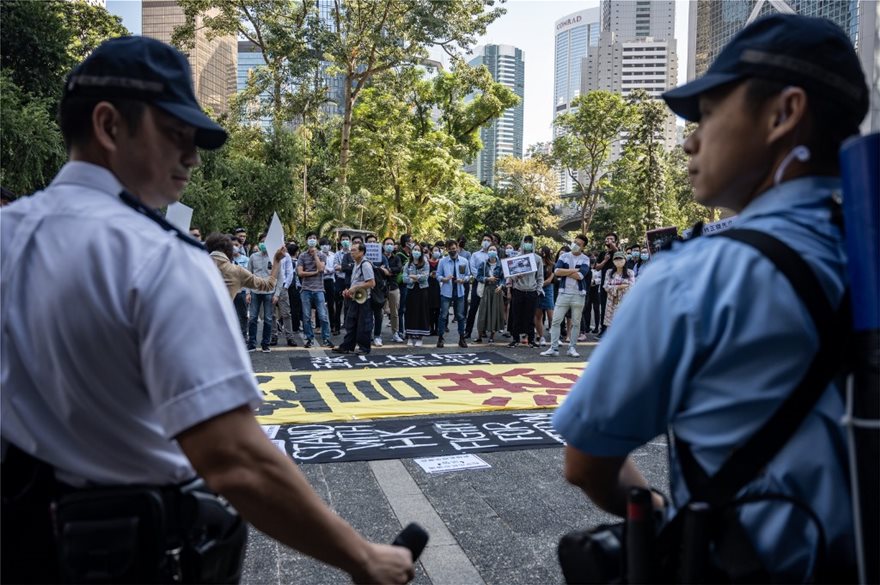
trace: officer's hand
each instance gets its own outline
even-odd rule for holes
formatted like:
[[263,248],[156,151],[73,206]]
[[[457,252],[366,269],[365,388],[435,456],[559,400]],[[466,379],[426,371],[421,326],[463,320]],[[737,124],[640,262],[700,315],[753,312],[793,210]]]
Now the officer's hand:
[[361,572],[351,575],[355,583],[384,583],[404,584],[412,580],[414,576],[414,571],[411,551],[403,547],[372,543],[368,561]]

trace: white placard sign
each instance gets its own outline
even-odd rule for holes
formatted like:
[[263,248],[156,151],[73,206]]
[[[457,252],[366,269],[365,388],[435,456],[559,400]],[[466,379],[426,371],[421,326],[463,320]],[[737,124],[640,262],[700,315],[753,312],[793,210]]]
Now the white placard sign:
[[269,439],[275,439],[279,429],[280,429],[280,425],[261,425],[262,429]]
[[372,263],[382,263],[382,253],[381,244],[374,242],[372,243],[365,243],[366,251],[365,256],[368,261]]
[[482,469],[491,468],[491,465],[477,456],[472,454],[462,454],[460,455],[442,456],[438,457],[418,458],[412,460],[427,473],[442,473],[473,469]]
[[533,252],[521,255],[502,259],[501,261],[504,278],[532,273],[537,271],[537,265]]
[[274,256],[275,252],[282,246],[284,245],[284,235],[281,223],[277,213],[273,213],[273,216],[265,239],[266,249],[269,256]]
[[168,205],[165,216],[165,219],[176,228],[185,233],[189,232],[190,227],[193,214],[193,209],[182,203],[176,202]]

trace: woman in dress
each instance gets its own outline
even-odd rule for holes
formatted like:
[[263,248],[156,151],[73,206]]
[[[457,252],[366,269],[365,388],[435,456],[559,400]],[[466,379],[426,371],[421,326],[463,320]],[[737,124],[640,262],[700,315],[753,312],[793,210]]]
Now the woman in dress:
[[[437,278],[436,272],[439,262],[442,257],[442,252],[440,247],[436,245],[431,250],[431,256],[428,261],[429,265],[428,309],[430,330],[430,335],[437,335],[437,330],[440,306],[440,284]],[[424,242],[422,245],[423,250],[427,250],[428,246]]]
[[428,302],[429,292],[429,274],[431,270],[429,263],[424,256],[423,248],[417,244],[413,248],[411,252],[412,259],[405,267],[404,282],[407,289],[406,298],[406,328],[407,345],[412,346],[422,346],[423,342],[422,338],[430,333],[430,327]]
[[487,249],[488,259],[478,267],[477,282],[483,286],[477,319],[477,325],[478,337],[474,343],[482,343],[484,335],[488,334],[488,342],[493,344],[495,332],[504,329],[504,301],[502,296],[503,284],[503,271],[498,256],[498,247],[493,244]]
[[612,260],[614,265],[613,269],[608,270],[606,274],[604,288],[608,295],[605,314],[604,323],[603,323],[606,328],[611,324],[614,315],[623,298],[635,281],[633,271],[626,268],[626,256],[624,252],[619,251],[614,253]]

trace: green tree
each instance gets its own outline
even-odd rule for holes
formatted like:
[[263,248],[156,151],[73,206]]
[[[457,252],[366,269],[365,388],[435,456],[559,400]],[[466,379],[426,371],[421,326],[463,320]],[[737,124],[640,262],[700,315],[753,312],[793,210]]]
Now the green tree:
[[49,112],[52,100],[48,98],[34,98],[24,93],[3,71],[0,75],[0,131],[0,184],[18,194],[30,193],[48,184],[66,158],[59,129]]
[[[475,178],[461,170],[465,159],[471,157],[480,146],[478,132],[480,125],[497,117],[507,108],[519,102],[515,94],[492,80],[485,68],[476,71],[461,62],[449,72],[440,72],[431,80],[425,79],[421,67],[381,73],[363,93],[354,111],[355,126],[352,136],[351,191],[368,193],[363,210],[357,210],[358,222],[363,217],[370,228],[389,233],[407,231],[428,235],[461,230],[455,220],[455,212],[464,194],[480,190]],[[339,209],[340,216],[345,217],[345,209]]]
[[496,183],[504,201],[502,207],[506,215],[520,216],[521,230],[535,234],[556,232],[556,224],[557,218],[553,210],[559,202],[556,173],[546,162],[536,158],[520,159],[509,155],[496,160]]
[[[233,105],[240,117],[255,121],[269,114],[278,137],[281,127],[295,119],[312,113],[324,100],[324,87],[314,82],[318,75],[319,64],[313,38],[314,29],[317,25],[317,0],[180,0],[179,4],[184,13],[185,21],[173,31],[172,42],[181,48],[193,49],[197,33],[204,31],[208,39],[228,35],[239,36],[251,41],[262,54],[266,64],[255,69],[249,79],[247,88]],[[270,99],[264,105],[261,96],[269,93]]]
[[486,29],[489,24],[505,11],[495,6],[496,0],[333,0],[332,23],[324,29],[319,45],[327,58],[336,65],[333,70],[342,73],[344,94],[339,156],[339,181],[343,186],[347,182],[355,104],[374,76],[383,72],[420,63],[428,57],[428,47],[439,45],[451,53],[455,48],[466,51]]
[[632,107],[618,94],[606,91],[594,91],[575,97],[571,105],[572,110],[557,117],[554,123],[559,131],[553,143],[553,158],[570,176],[578,192],[582,232],[588,232],[601,200],[601,194],[607,182],[608,162],[614,143],[620,140],[622,133],[631,127],[633,120]]
[[85,2],[6,0],[0,3],[0,20],[3,24],[3,33],[0,37],[0,66],[3,70],[0,84],[0,133],[2,137],[0,148],[0,176],[4,186],[20,193],[29,193],[47,184],[64,162],[65,154],[60,132],[54,119],[64,83],[64,76],[96,46],[108,38],[129,34],[117,17],[111,15],[104,9]]

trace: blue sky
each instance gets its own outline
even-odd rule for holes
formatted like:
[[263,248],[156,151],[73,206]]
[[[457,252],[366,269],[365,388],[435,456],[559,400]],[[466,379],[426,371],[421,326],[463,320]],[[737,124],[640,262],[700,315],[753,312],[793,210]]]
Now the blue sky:
[[[525,54],[524,144],[527,146],[538,142],[551,140],[551,132],[553,92],[554,22],[564,15],[584,9],[598,6],[598,0],[510,0],[504,5],[508,12],[492,24],[480,43],[510,44],[522,49]],[[687,34],[688,0],[676,0],[676,37],[678,42],[679,82],[685,81],[687,66]],[[138,35],[141,31],[141,0],[107,0],[107,7],[109,11],[120,16],[128,29]]]

